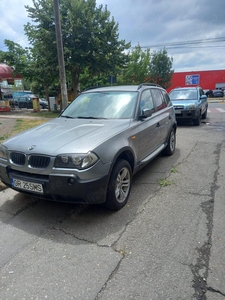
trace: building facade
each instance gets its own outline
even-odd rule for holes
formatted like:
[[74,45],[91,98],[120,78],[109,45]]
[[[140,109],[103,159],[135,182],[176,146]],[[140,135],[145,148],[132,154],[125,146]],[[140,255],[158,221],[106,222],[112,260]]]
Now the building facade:
[[167,90],[168,92],[173,89],[177,87],[186,87],[201,86],[203,90],[225,89],[225,69],[223,70],[213,70],[205,71],[175,72],[173,75],[172,80],[172,84]]

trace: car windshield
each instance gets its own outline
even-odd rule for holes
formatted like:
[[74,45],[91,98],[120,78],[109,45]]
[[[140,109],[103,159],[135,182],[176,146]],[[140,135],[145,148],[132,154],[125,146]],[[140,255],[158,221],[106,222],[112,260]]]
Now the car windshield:
[[109,91],[105,92],[92,92],[81,94],[69,105],[61,115],[61,117],[74,118],[86,118],[95,119],[102,118],[106,119],[111,118],[116,119],[120,118],[121,119],[132,118],[135,110],[137,98],[137,92],[121,91]]
[[171,100],[196,100],[197,98],[197,90],[190,89],[186,89],[184,90],[175,90],[171,91],[169,95]]

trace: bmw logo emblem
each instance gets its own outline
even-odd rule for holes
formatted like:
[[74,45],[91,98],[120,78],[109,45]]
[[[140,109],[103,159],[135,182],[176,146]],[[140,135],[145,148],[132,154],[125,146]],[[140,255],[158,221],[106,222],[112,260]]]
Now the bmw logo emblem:
[[33,150],[36,146],[37,145],[33,145],[29,147],[28,150]]

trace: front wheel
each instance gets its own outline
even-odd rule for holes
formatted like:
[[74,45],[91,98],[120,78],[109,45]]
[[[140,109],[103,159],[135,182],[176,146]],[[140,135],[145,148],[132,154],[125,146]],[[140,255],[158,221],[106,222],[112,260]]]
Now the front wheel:
[[122,208],[127,202],[129,197],[130,192],[132,183],[132,171],[130,165],[126,160],[121,159],[116,162],[116,163],[112,171],[108,186],[106,202],[105,202],[104,206],[112,210],[118,210]]
[[207,107],[205,111],[202,115],[202,119],[206,119],[207,115]]
[[194,126],[199,126],[201,122],[201,116],[200,111],[196,119],[193,119]]
[[164,154],[170,156],[175,152],[176,140],[176,133],[174,128],[172,128],[170,132],[170,133],[167,146],[166,147],[163,151]]

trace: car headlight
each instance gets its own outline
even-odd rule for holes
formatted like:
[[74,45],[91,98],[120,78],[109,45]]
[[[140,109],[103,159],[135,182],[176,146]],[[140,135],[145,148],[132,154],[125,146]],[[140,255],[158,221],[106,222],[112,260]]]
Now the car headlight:
[[194,104],[190,104],[188,107],[188,109],[193,110],[195,110],[196,109],[196,105]]
[[1,144],[0,145],[0,158],[6,159],[6,161],[8,157],[7,152],[7,148]]
[[91,152],[90,152],[86,154],[61,154],[57,156],[55,160],[54,167],[59,168],[73,168],[80,169],[80,170],[88,168],[95,164],[98,160],[99,159],[97,155]]

